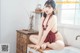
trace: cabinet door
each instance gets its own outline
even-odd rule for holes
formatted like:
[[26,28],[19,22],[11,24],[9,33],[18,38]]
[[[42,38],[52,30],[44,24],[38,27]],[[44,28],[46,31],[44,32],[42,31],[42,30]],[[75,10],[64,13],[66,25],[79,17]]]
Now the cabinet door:
[[23,33],[23,44],[22,42],[23,46],[23,53],[27,53],[27,35],[24,35]]
[[20,53],[23,53],[23,34],[21,33],[19,37],[19,49]]
[[16,53],[23,53],[23,51],[19,49],[17,50],[18,52]]
[[19,32],[17,32],[17,38],[16,45],[17,43],[16,48],[16,53],[19,53],[20,51],[20,39],[21,33]]

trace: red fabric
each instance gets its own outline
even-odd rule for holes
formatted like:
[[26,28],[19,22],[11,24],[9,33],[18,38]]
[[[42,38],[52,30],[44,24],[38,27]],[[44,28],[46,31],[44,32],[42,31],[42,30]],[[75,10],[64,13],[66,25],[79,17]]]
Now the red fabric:
[[55,37],[56,39],[55,34],[56,33],[54,33],[51,31],[50,31],[47,36],[44,42],[46,42],[44,43],[49,42],[50,43],[55,42]]

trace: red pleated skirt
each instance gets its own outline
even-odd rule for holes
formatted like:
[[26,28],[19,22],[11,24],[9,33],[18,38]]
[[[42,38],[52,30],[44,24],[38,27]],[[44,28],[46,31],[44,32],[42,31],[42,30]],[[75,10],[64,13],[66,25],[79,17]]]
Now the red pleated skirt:
[[56,33],[54,33],[51,31],[50,31],[47,36],[44,42],[46,42],[44,43],[49,42],[50,43],[55,42],[55,37],[56,39],[55,34]]

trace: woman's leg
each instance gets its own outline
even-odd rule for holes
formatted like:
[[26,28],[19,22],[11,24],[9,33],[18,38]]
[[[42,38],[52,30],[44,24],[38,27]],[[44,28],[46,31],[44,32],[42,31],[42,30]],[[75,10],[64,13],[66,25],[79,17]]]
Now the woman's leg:
[[29,38],[32,43],[37,44],[38,42],[38,35],[31,35]]
[[59,40],[58,40],[55,42],[50,44],[49,42],[48,47],[54,49],[55,50],[59,50],[64,48],[64,46],[65,46],[63,41]]

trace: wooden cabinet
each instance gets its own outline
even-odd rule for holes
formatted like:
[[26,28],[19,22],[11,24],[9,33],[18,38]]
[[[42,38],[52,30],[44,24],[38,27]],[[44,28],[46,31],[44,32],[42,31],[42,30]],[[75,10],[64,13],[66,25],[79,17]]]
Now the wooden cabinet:
[[31,43],[29,39],[29,36],[33,34],[36,34],[37,36],[38,32],[37,31],[31,32],[27,30],[17,30],[17,39],[16,43],[17,41],[16,48],[16,53],[27,53],[27,45]]

